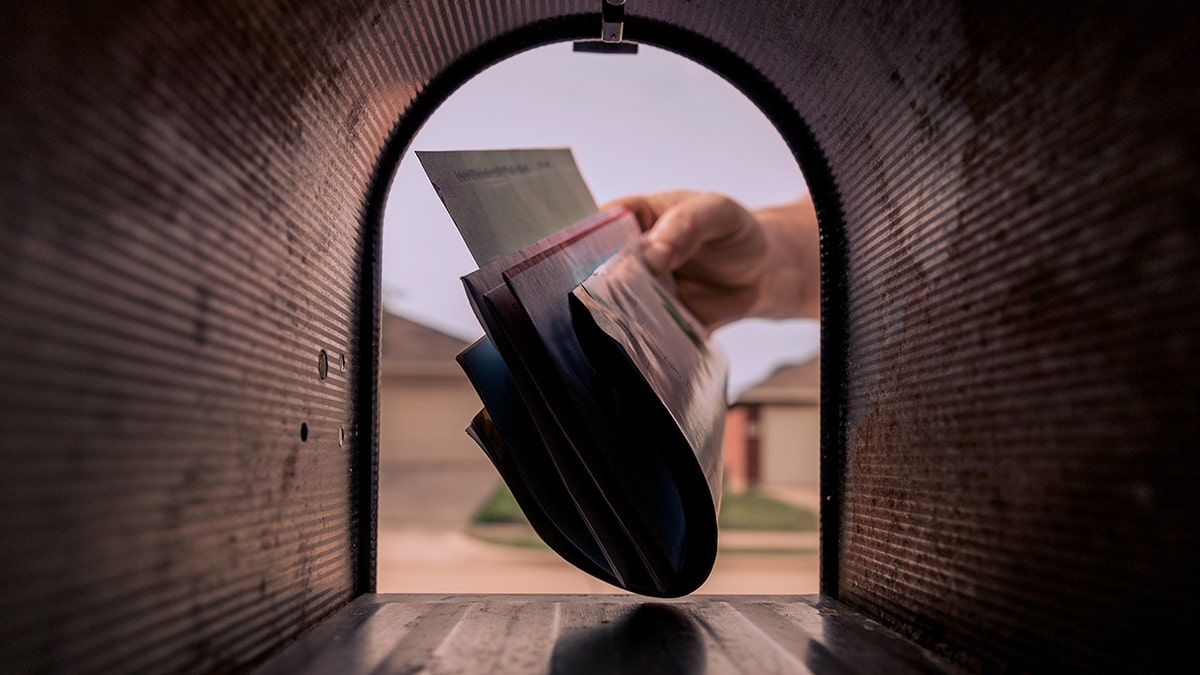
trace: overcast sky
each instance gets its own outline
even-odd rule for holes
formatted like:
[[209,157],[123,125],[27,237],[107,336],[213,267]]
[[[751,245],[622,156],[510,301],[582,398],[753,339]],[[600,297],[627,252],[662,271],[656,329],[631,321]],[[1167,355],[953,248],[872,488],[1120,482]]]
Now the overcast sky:
[[[542,47],[506,60],[471,79],[431,115],[400,164],[385,211],[383,262],[384,299],[389,309],[468,340],[482,335],[458,279],[476,266],[411,151],[570,146],[598,203],[625,194],[680,188],[713,190],[729,194],[751,208],[792,199],[807,191],[795,161],[770,122],[736,89],[703,67],[677,55],[643,45],[637,56],[577,54],[568,43]],[[716,336],[732,357],[731,388],[735,393],[781,364],[814,356],[817,350],[818,325],[813,321],[751,321],[724,328]]]

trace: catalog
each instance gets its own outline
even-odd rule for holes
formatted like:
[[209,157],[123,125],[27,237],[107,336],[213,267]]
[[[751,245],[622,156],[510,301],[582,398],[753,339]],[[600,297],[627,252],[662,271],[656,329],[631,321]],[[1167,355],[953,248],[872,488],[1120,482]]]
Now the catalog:
[[652,275],[640,255],[638,223],[632,213],[620,208],[599,213],[568,149],[417,153],[481,268],[462,279],[468,298],[486,334],[458,357],[485,406],[467,430],[491,460],[540,537],[563,558],[588,573],[618,587],[648,596],[675,597],[695,591],[710,574],[716,552],[727,365],[702,326],[675,297],[671,280]]

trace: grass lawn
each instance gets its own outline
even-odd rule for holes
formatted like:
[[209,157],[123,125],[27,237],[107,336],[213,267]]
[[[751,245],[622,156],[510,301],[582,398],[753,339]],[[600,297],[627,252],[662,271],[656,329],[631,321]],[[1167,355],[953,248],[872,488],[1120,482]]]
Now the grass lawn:
[[[718,522],[722,529],[792,531],[809,531],[817,529],[817,515],[808,509],[793,505],[752,491],[742,494],[727,494],[723,496]],[[473,519],[473,524],[523,524],[527,521],[508,488],[501,482],[497,488],[478,510]]]
[[789,531],[808,531],[817,530],[818,518],[814,512],[806,508],[778,500],[754,491],[739,494],[727,493],[723,495],[718,521],[719,527],[723,529]]
[[515,524],[528,522],[512,494],[504,483],[500,482],[489,498],[482,504],[473,517],[472,522],[476,524]]

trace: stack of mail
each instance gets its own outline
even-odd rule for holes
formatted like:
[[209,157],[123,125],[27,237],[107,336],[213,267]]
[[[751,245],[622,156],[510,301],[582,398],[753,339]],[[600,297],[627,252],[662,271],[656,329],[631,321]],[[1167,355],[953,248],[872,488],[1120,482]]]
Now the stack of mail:
[[538,535],[563,558],[593,576],[630,591],[658,597],[677,597],[697,589],[708,576],[715,558],[721,479],[721,448],[725,410],[726,362],[698,321],[675,300],[671,280],[653,276],[640,257],[638,222],[630,212],[620,208],[599,213],[568,149],[419,153],[420,159],[480,268],[463,278],[469,300],[486,334],[458,357],[485,405],[467,430],[489,456]]

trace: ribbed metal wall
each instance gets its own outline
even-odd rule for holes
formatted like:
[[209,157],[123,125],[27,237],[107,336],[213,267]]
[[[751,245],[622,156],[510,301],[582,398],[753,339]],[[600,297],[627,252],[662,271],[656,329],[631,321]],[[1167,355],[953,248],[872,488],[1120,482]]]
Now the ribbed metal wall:
[[967,9],[941,12],[913,6],[841,13],[820,31],[842,63],[844,80],[802,78],[826,98],[805,111],[835,173],[845,222],[845,315],[845,344],[840,545],[827,591],[971,669],[1155,669],[1179,659],[1186,629],[1162,618],[1188,616],[1200,605],[1198,554],[1200,403],[1200,87],[1190,42],[1200,31],[1195,7],[1059,11],[1047,7],[982,11]]
[[[341,2],[41,3],[6,8],[0,26],[0,346],[7,359],[0,385],[0,660],[11,670],[213,670],[251,663],[373,585],[373,465],[378,239],[373,227],[386,181],[375,179],[441,97],[491,59],[549,38],[583,34],[600,2]],[[630,1],[628,35],[675,48],[730,74],[775,118],[802,160],[822,214],[824,252],[825,590],[971,669],[1096,664],[1133,666],[1171,657],[1179,629],[1155,619],[1197,607],[1197,440],[1200,436],[1200,151],[1200,76],[1191,50],[1200,26],[1192,6],[977,10],[969,3]],[[332,361],[326,380],[316,370],[322,348]]]
[[[29,5],[7,10],[0,26],[2,246],[0,250],[0,348],[8,364],[0,383],[4,411],[0,479],[0,669],[56,672],[227,669],[253,659],[355,596],[358,520],[369,514],[353,489],[373,432],[359,413],[361,377],[370,378],[370,356],[360,349],[372,238],[363,221],[365,189],[392,111],[368,113],[360,82],[336,70],[363,18],[313,6],[293,13],[280,6],[162,3]],[[321,349],[332,365],[323,381],[317,369]]]

